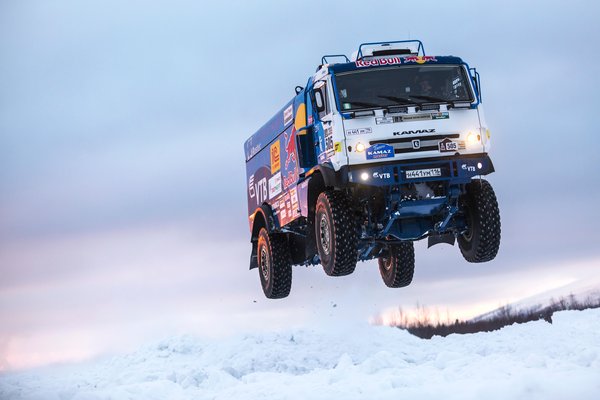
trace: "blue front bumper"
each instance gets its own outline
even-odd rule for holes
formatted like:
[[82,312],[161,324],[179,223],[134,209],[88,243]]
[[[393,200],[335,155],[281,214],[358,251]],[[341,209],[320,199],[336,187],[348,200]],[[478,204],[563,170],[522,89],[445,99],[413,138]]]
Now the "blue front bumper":
[[469,183],[473,177],[491,173],[495,170],[487,153],[474,156],[456,156],[431,160],[414,162],[396,162],[381,164],[370,164],[362,166],[358,165],[352,166],[348,173],[348,183],[372,186],[388,186],[433,181],[447,181],[451,184],[458,184]]

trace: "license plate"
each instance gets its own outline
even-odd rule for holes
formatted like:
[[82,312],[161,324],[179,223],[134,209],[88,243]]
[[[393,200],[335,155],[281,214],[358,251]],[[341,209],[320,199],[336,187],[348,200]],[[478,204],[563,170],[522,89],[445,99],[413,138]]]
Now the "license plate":
[[409,179],[421,178],[436,177],[442,176],[441,168],[430,168],[430,169],[408,170],[406,172],[406,178]]

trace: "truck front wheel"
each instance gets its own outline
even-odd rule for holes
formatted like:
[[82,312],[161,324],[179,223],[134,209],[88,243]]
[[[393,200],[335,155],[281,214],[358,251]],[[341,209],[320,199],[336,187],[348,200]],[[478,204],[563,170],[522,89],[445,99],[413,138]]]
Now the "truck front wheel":
[[481,179],[476,179],[466,186],[466,193],[463,197],[463,204],[467,225],[467,229],[465,233],[457,237],[460,250],[463,256],[468,262],[477,263],[490,261],[494,259],[497,254],[500,245],[501,229],[499,210],[497,200],[493,188],[489,182]]
[[396,245],[389,246],[387,253],[378,259],[380,273],[384,282],[388,287],[397,288],[408,286],[412,282],[414,271],[415,259],[413,242],[406,242]]
[[352,273],[356,266],[358,254],[357,245],[357,229],[350,201],[344,192],[330,190],[321,193],[317,199],[315,213],[315,231],[318,254],[325,272],[330,276],[344,276]]
[[269,234],[265,228],[261,228],[259,232],[257,251],[257,261],[261,284],[264,293],[267,298],[273,299],[286,298],[290,293],[292,278],[291,257],[289,251],[288,244],[283,235],[273,234]]

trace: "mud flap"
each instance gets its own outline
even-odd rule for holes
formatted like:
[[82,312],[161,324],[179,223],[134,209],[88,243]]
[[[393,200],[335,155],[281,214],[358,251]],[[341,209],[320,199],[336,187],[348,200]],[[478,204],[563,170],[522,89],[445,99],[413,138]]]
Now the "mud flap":
[[428,248],[429,248],[437,244],[444,243],[451,244],[449,245],[454,245],[456,240],[454,234],[452,233],[446,233],[444,234],[433,234],[428,237]]

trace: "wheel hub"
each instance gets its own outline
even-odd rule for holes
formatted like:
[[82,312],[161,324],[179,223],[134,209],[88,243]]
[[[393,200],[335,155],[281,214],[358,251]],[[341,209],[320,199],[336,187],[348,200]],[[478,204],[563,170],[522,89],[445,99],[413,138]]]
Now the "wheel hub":
[[325,214],[322,214],[319,225],[320,229],[320,237],[321,247],[323,251],[326,255],[330,254],[330,245],[331,236],[329,222]]
[[382,259],[384,268],[387,271],[391,270],[392,266],[392,258],[390,257],[385,257]]
[[270,272],[269,269],[269,261],[267,249],[264,247],[262,247],[260,253],[260,267],[262,275],[265,281],[268,281]]

